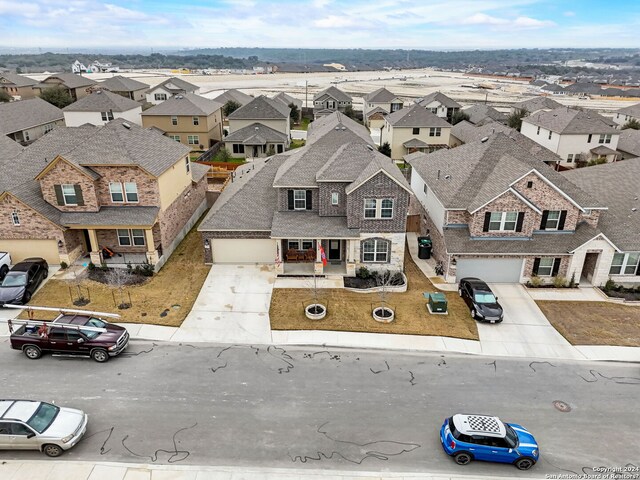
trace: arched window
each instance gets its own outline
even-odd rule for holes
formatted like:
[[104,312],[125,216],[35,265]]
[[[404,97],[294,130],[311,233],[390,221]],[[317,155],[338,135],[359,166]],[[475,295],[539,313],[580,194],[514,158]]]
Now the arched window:
[[391,242],[388,240],[380,238],[373,238],[361,241],[361,261],[364,263],[389,263],[390,259]]

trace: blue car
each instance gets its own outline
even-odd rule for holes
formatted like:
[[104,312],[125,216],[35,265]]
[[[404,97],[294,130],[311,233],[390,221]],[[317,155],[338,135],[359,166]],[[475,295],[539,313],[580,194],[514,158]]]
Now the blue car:
[[444,451],[454,459],[459,465],[465,465],[475,460],[514,464],[519,470],[528,470],[539,460],[539,449],[535,438],[523,427],[517,424],[503,423],[497,416],[456,414],[444,421],[440,433],[440,438]]

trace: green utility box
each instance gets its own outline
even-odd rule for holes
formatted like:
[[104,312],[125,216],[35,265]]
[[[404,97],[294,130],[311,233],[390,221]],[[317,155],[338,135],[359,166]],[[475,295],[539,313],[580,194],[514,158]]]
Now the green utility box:
[[447,313],[447,301],[446,297],[443,293],[438,292],[434,293],[430,293],[429,298],[428,304],[428,308],[431,313]]

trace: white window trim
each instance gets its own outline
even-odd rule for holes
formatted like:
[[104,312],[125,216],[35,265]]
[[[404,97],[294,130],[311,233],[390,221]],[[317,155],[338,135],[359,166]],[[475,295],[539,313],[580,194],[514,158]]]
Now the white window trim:
[[[109,188],[111,200],[112,203],[125,203],[125,199],[124,188],[121,182],[110,182],[109,184]],[[122,196],[122,200],[114,200],[114,196],[113,198],[114,193],[119,194]],[[114,186],[119,186],[120,190],[118,193],[118,191],[114,191]]]
[[[171,120],[170,118],[171,124],[173,126],[177,126],[178,124],[178,117],[176,116],[171,116]],[[174,122],[175,119],[175,124]]]
[[113,120],[114,118],[114,116],[112,112],[106,111],[108,112],[101,112],[101,117],[102,121],[108,122]]
[[[63,199],[65,206],[77,206],[77,197],[75,191],[75,185],[73,184],[62,184],[61,186],[61,190]],[[67,200],[67,194],[65,194],[65,190],[64,192],[65,187],[70,187],[73,191],[73,197],[74,195],[76,201],[73,203],[68,203]]]
[[[293,209],[296,210],[306,210],[306,190],[293,190]],[[303,194],[304,198],[296,198],[296,194],[300,193],[301,191]],[[296,202],[300,202],[302,201],[304,206],[300,207],[296,207]]]
[[[634,276],[637,270],[638,266],[638,262],[640,262],[640,254],[637,261],[633,264],[629,263],[629,254],[637,254],[640,252],[628,252],[624,253],[620,252],[618,253],[623,255],[622,263],[618,265],[614,265],[615,254],[612,260],[609,271],[609,275],[617,275]],[[625,273],[626,268],[633,265],[633,273]],[[612,273],[611,270],[615,267],[620,267],[620,273]]]
[[181,139],[180,135],[168,135],[170,136],[168,137],[177,142],[181,142]]
[[[116,235],[118,238],[118,245],[128,247],[128,246],[135,247],[142,247],[146,246],[146,238],[145,234],[144,229],[116,229]],[[122,244],[121,241],[122,238],[128,238],[130,244]],[[142,243],[137,245],[134,241],[134,238],[142,238]],[[140,230],[142,233],[142,235],[133,235],[133,230]],[[121,236],[119,232],[126,231],[128,236]]]
[[[300,251],[305,251],[312,247],[313,250],[313,240],[305,239],[287,239],[287,248],[290,249],[294,249]],[[297,249],[291,246],[291,242],[296,242],[298,245]],[[311,243],[311,246],[304,248],[303,242],[307,243]]]
[[200,143],[199,139],[199,135],[188,135],[188,144],[191,145],[199,145]]
[[[388,241],[383,239],[367,239],[362,242],[362,263],[389,263]],[[368,242],[374,242],[374,247],[372,252],[366,252],[365,246]],[[366,257],[367,254],[373,254],[373,260],[367,260]],[[384,260],[378,260],[378,255],[381,255],[384,254]],[[379,247],[384,246],[384,251]]]
[[185,163],[186,173],[190,173],[190,160],[188,156],[186,157],[185,158]]
[[335,206],[338,205],[339,205],[339,192],[332,192],[331,195],[331,205]]
[[[560,222],[560,218],[562,214],[562,211],[550,210],[549,212],[548,210],[548,215],[544,226],[544,230],[547,231],[556,231],[558,230],[558,226]],[[549,216],[551,213],[555,213],[557,212],[559,216],[555,219],[551,219],[551,221],[556,221],[556,226],[553,228],[548,227],[549,220]]]
[[19,226],[21,225],[18,211],[17,210],[13,210],[11,214],[11,219],[13,227],[14,226]]
[[193,125],[195,126],[199,126],[199,117],[197,116],[193,116],[192,119]]
[[429,134],[430,137],[440,137],[441,135],[441,127],[430,127]]
[[[553,257],[542,257],[541,256],[540,261],[536,275],[542,277],[551,277],[553,272],[553,268],[555,263],[555,258]],[[550,273],[546,274],[540,273],[541,268],[547,269],[548,268]],[[542,262],[544,261],[548,261],[550,260],[551,261],[550,265],[543,265]]]
[[[139,193],[137,187],[137,183],[135,182],[124,182],[123,184],[124,196],[126,203],[139,203]],[[135,193],[136,199],[137,200],[131,200],[127,197],[129,193]],[[127,185],[133,185],[135,190],[131,192],[127,192]]]
[[154,100],[159,101],[165,101],[167,98],[167,94],[165,93],[154,93]]
[[[395,210],[395,199],[391,198],[376,198],[378,199],[365,198],[363,204],[363,220],[391,220],[394,218]],[[384,200],[389,200],[392,202],[391,211],[391,217],[382,217],[382,204]],[[367,217],[366,214],[367,210],[372,210],[373,208],[366,208],[367,200],[375,201],[375,217]]]
[[[499,213],[501,214],[500,222],[500,229],[495,229],[491,228],[491,223],[497,223],[497,221],[492,221],[490,215],[489,227],[489,231],[496,231],[515,232],[517,228],[518,212],[491,212],[491,215]],[[508,220],[509,223],[513,222],[514,224],[513,229],[506,229],[505,226],[507,222],[507,215],[515,213],[515,220]]]

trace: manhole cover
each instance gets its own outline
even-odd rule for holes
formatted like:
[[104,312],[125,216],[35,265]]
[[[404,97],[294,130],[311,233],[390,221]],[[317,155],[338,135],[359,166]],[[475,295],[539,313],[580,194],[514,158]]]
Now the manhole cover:
[[562,401],[556,400],[557,401],[553,401],[553,406],[558,410],[562,412],[569,412],[571,411],[571,407],[566,403]]

